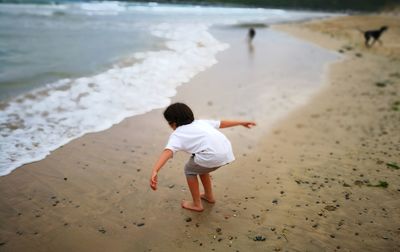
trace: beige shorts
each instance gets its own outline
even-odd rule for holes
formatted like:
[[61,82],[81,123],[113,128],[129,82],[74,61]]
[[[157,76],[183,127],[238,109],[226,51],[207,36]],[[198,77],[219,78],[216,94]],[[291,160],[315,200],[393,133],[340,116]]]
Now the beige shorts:
[[186,164],[184,170],[186,176],[194,176],[202,174],[206,174],[216,170],[221,167],[210,168],[204,167],[199,165],[194,162],[194,156],[191,156],[189,160]]

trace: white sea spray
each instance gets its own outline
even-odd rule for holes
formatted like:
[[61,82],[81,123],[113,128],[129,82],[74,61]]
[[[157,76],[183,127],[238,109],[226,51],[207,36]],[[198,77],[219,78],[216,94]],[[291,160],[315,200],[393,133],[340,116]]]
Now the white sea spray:
[[115,67],[97,75],[71,80],[65,79],[49,85],[26,96],[15,98],[0,114],[1,135],[0,140],[0,175],[6,175],[14,169],[26,163],[42,159],[53,150],[72,140],[86,133],[100,131],[106,129],[127,117],[144,113],[168,105],[171,97],[175,95],[178,86],[188,81],[194,76],[217,62],[215,58],[216,53],[229,47],[210,36],[207,25],[187,24],[179,26],[164,23],[151,28],[153,35],[168,39],[166,44],[167,50],[137,53],[133,57],[142,62],[130,66],[122,67]]
[[[177,87],[187,82],[197,74],[215,64],[217,53],[228,48],[228,45],[217,40],[209,33],[212,25],[231,24],[238,22],[257,22],[261,21],[270,23],[314,17],[325,16],[326,14],[291,12],[280,10],[187,6],[154,4],[142,4],[102,1],[104,2],[75,2],[60,4],[39,5],[31,4],[0,4],[0,18],[12,26],[16,17],[22,16],[20,24],[24,26],[22,31],[32,31],[36,24],[42,24],[38,31],[43,32],[50,30],[48,38],[55,39],[52,35],[62,35],[55,45],[57,51],[59,44],[64,43],[61,52],[58,58],[47,58],[46,51],[51,48],[42,47],[27,48],[31,43],[21,44],[19,53],[35,52],[33,56],[43,55],[42,63],[55,63],[73,51],[66,51],[70,41],[67,36],[81,34],[85,35],[85,31],[90,31],[94,35],[104,32],[120,31],[124,34],[146,31],[166,42],[163,50],[157,50],[136,52],[123,57],[123,63],[114,64],[111,68],[79,78],[62,78],[10,99],[0,111],[0,176],[5,175],[21,165],[42,159],[55,149],[87,133],[104,130],[128,117],[145,113],[154,109],[167,106],[176,92]],[[39,36],[33,32],[31,39],[39,39],[45,35]],[[99,55],[109,48],[99,46]],[[10,55],[10,65],[19,55]],[[17,38],[8,46],[24,41]],[[7,67],[6,71],[15,71],[16,67]],[[90,63],[93,56],[89,54],[89,60],[84,62]],[[37,48],[41,49],[43,54],[37,54]],[[108,30],[102,30],[107,25],[112,27]],[[40,45],[40,39],[36,45]],[[33,68],[35,64],[28,66]]]

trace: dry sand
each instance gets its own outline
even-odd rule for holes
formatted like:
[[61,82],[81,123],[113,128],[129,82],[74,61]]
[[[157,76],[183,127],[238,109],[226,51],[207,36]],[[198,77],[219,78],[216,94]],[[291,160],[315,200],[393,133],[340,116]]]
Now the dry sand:
[[[19,168],[9,175],[0,178],[0,251],[281,251],[400,251],[400,170],[386,164],[394,162],[400,163],[400,21],[399,16],[351,16],[299,24],[287,24],[274,27],[343,54],[345,58],[329,68],[327,86],[307,104],[297,109],[271,127],[264,109],[249,110],[251,104],[262,105],[255,95],[259,87],[249,95],[243,92],[242,86],[250,77],[250,83],[260,82],[260,73],[248,72],[251,67],[228,72],[232,64],[221,64],[235,57],[248,57],[228,52],[220,54],[221,63],[204,72],[179,89],[175,100],[190,102],[198,116],[215,118],[222,114],[226,118],[245,118],[257,120],[259,126],[252,130],[237,128],[224,131],[233,143],[237,161],[213,174],[217,203],[213,205],[206,204],[204,213],[195,213],[179,208],[180,200],[189,196],[181,169],[187,157],[182,153],[168,163],[159,175],[160,189],[153,193],[148,186],[151,167],[164,145],[170,131],[159,110],[128,119],[106,131],[87,135],[74,141],[55,151],[44,160]],[[390,26],[389,31],[382,37],[383,44],[367,50],[354,28],[378,27],[384,23]],[[220,86],[212,85],[217,81],[236,80]],[[380,182],[387,182],[387,188],[370,186]],[[264,49],[255,47],[257,55],[265,55]],[[205,96],[203,90],[214,90]]]

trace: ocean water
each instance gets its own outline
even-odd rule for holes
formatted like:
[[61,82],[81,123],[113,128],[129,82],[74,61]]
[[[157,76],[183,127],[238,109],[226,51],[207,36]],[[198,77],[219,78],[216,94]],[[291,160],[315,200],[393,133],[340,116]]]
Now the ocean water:
[[158,4],[154,3],[100,2],[69,1],[54,3],[43,2],[35,4],[0,3],[0,175],[6,175],[24,164],[43,159],[53,150],[87,133],[104,130],[128,117],[145,113],[154,109],[167,106],[176,92],[177,87],[189,81],[193,76],[217,63],[215,54],[229,48],[229,44],[216,40],[209,31],[212,26],[254,22],[275,23],[330,16],[326,13],[300,12],[271,9],[249,8],[209,7]]

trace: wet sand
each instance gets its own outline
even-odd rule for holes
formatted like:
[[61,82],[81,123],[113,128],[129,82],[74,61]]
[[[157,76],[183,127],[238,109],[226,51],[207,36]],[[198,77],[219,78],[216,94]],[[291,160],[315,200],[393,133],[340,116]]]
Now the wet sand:
[[[0,178],[0,251],[262,251],[400,251],[400,171],[395,163],[400,164],[400,97],[399,16],[352,16],[297,24],[278,25],[272,28],[288,40],[291,34],[342,55],[343,59],[319,72],[326,72],[325,86],[309,100],[291,100],[284,96],[277,100],[274,108],[264,108],[263,101],[270,98],[263,93],[268,91],[263,84],[272,78],[265,75],[267,66],[259,67],[264,57],[270,56],[276,49],[265,46],[262,33],[270,32],[270,28],[257,34],[252,49],[241,43],[241,38],[233,39],[233,48],[218,55],[219,63],[179,88],[174,100],[190,103],[199,118],[255,119],[259,125],[251,130],[240,128],[227,129],[223,131],[232,141],[237,161],[212,174],[217,203],[213,205],[204,203],[204,213],[195,213],[180,208],[180,200],[189,197],[182,168],[188,156],[181,152],[162,169],[159,176],[159,190],[153,193],[148,185],[151,168],[171,132],[162,118],[162,109],[128,119],[106,131],[86,135],[55,151],[44,160],[19,168],[9,175]],[[359,28],[380,26],[382,22],[389,23],[390,29],[382,38],[383,44],[367,50],[354,30],[355,23]],[[288,57],[285,82],[296,81],[296,59]],[[278,119],[271,113],[280,109],[289,113]],[[293,48],[308,48],[293,41]],[[308,80],[315,80],[316,76],[300,76]],[[238,67],[236,62],[248,62]]]

